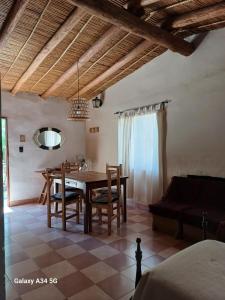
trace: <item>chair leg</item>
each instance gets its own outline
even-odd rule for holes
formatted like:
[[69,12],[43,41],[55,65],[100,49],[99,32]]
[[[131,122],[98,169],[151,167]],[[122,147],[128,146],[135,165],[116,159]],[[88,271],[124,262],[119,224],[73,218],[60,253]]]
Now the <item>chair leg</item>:
[[48,203],[47,208],[48,222],[48,227],[51,228],[51,204]]
[[55,213],[57,216],[58,212],[58,202],[56,202],[54,203],[55,209]]
[[117,228],[120,228],[120,214],[121,208],[120,210],[121,206],[120,203],[117,203]]
[[79,224],[80,222],[80,201],[79,199],[76,203],[76,215],[77,213],[76,218],[76,223]]
[[81,197],[80,202],[80,212],[82,212],[82,203],[83,199]]
[[92,232],[92,205],[89,205],[89,209],[88,216],[89,222],[88,220],[89,224],[89,232]]
[[62,203],[62,226],[64,231],[66,231],[66,209],[65,204]]
[[99,225],[102,225],[102,209],[100,208],[101,209],[97,209],[99,220]]
[[112,217],[112,207],[111,204],[108,208],[108,235],[111,235],[111,225],[112,219],[111,221]]

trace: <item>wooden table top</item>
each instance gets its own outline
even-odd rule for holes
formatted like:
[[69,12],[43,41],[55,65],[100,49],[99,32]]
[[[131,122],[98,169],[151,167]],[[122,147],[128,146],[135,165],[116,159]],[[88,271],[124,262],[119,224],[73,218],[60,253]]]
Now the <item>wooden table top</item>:
[[[68,179],[73,179],[82,182],[89,182],[104,181],[106,180],[107,182],[107,175],[108,174],[99,172],[91,171],[80,171],[82,172],[72,173],[66,173],[65,176]],[[126,176],[121,176],[121,178],[129,178]]]

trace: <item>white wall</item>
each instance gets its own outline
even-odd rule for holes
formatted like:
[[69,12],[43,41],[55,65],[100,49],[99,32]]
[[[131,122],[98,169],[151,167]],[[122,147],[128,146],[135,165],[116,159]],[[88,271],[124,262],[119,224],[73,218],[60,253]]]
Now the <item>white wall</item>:
[[[7,92],[2,92],[2,115],[8,119],[9,162],[10,170],[10,196],[11,200],[16,200],[29,199],[39,197],[44,182],[40,174],[35,173],[35,170],[39,170],[48,167],[54,167],[59,165],[65,160],[75,160],[77,154],[85,154],[85,124],[81,122],[66,121],[66,114],[69,106],[66,102],[52,99],[47,101],[42,100],[37,96],[25,94],[21,94],[14,96]],[[33,141],[33,136],[36,130],[46,126],[51,127],[55,127],[59,129],[64,133],[65,141],[61,149],[49,151],[40,149]],[[19,136],[24,133],[26,137],[26,143],[19,143]],[[19,146],[24,144],[24,152],[19,154]]]
[[[167,120],[168,124],[167,147],[168,176],[191,173],[225,176],[225,91],[225,29],[210,32],[203,42],[192,56],[186,57],[168,51],[158,58],[147,64],[137,71],[107,90],[105,104],[99,109],[92,110],[91,120],[87,125],[87,156],[93,160],[94,169],[101,171],[105,169],[105,162],[117,162],[117,121],[113,113],[120,110],[157,102],[167,99],[173,100],[168,107],[168,113]],[[89,133],[88,129],[93,126],[100,126],[100,133]]]

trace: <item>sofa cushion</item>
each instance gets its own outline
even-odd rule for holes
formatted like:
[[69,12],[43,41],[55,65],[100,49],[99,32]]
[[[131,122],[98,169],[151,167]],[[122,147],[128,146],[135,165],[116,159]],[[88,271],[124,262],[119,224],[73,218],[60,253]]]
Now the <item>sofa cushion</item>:
[[200,192],[201,181],[197,180],[194,180],[190,179],[192,178],[173,176],[170,184],[165,195],[162,200],[164,201],[181,202],[189,203],[191,202],[196,203],[198,200]]
[[202,186],[201,191],[199,197],[199,202],[205,204],[203,205],[208,206],[214,208],[214,207],[220,209],[220,208],[225,209],[225,182],[221,181],[204,181],[204,183],[202,183]]
[[150,207],[150,212],[152,212],[154,214],[165,217],[176,219],[180,218],[181,214],[182,211],[191,207],[187,204],[186,203],[171,201],[161,201],[155,204],[150,204],[149,209]]

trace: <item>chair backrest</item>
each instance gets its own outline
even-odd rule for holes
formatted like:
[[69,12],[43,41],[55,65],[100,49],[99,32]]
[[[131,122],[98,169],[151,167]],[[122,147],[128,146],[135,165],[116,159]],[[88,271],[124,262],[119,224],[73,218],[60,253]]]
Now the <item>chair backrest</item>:
[[106,172],[107,174],[107,169],[110,167],[119,167],[120,171],[120,175],[121,177],[123,172],[122,171],[122,164],[117,165],[115,166],[114,164],[114,166],[107,163],[106,164]]
[[66,159],[66,161],[62,163],[61,168],[62,169],[66,170],[65,171],[65,173],[67,173],[78,172],[80,168],[79,164],[78,164],[74,162],[68,162]]
[[121,165],[117,166],[107,164],[106,167],[106,171],[108,182],[108,194],[109,202],[112,202],[112,186],[114,186],[116,187],[116,191],[118,198],[120,198],[121,192],[121,186],[120,182],[121,172]]

